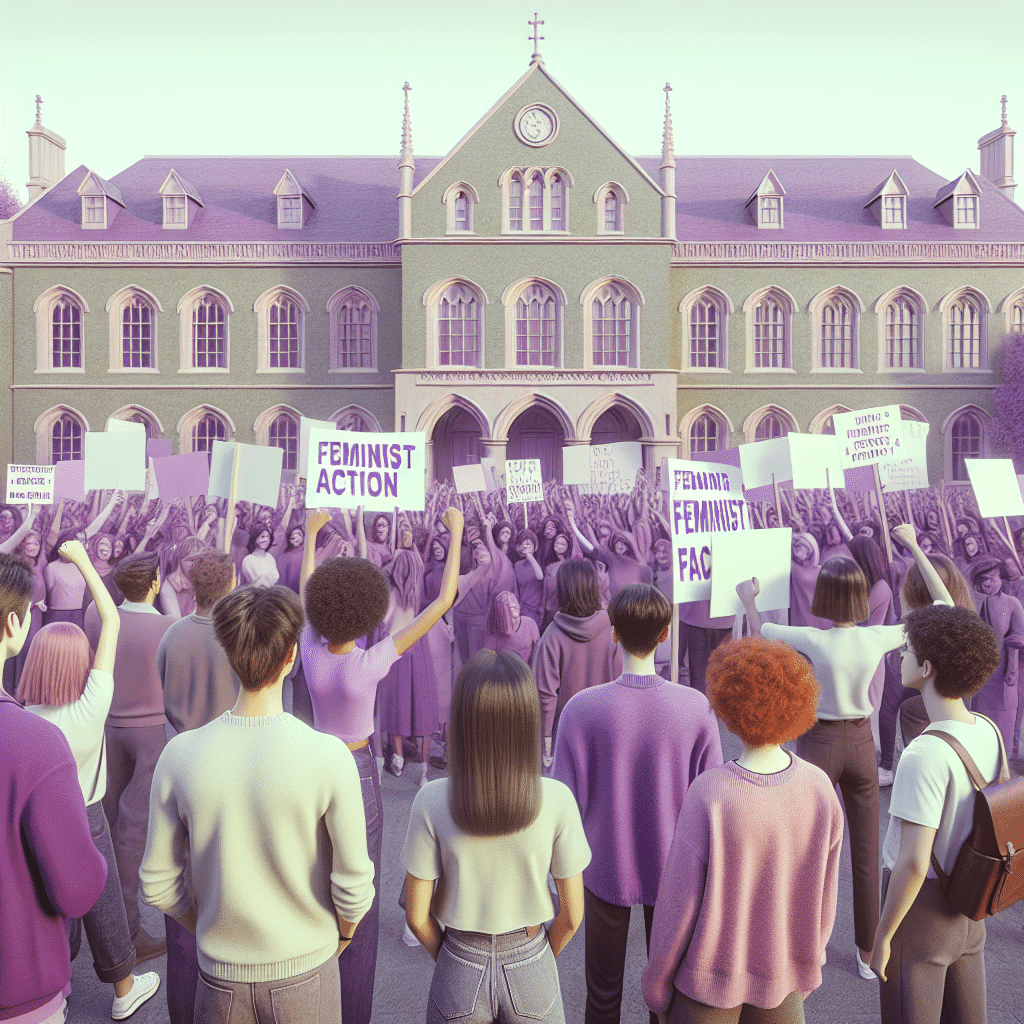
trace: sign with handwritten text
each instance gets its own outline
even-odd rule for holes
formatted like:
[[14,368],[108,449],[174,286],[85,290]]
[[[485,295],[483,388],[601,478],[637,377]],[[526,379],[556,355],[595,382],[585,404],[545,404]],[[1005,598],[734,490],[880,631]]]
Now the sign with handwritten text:
[[872,408],[853,412],[834,414],[833,421],[843,469],[878,463],[900,461],[904,455],[903,424],[899,405]]

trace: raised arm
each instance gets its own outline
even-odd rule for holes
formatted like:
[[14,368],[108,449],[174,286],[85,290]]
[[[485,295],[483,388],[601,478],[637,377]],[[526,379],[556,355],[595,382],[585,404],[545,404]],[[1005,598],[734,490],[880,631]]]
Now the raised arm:
[[302,562],[300,568],[299,596],[304,606],[304,596],[307,583],[314,570],[317,535],[330,519],[328,512],[323,508],[307,513]]
[[365,525],[362,506],[358,506],[355,516],[356,526],[356,556],[365,559],[367,556],[367,544],[365,532]]
[[50,529],[44,542],[44,550],[48,554],[60,536],[62,520],[64,511],[65,504],[63,500],[58,504],[56,512],[50,526]]
[[0,544],[0,553],[5,553],[9,554],[14,552],[23,539],[31,530],[35,520],[41,510],[41,506],[35,506],[30,504],[26,515],[21,524],[17,529],[7,540]]
[[756,607],[756,598],[759,593],[759,583],[756,577],[742,581],[736,586],[736,591],[743,604],[752,636],[761,636],[762,619]]
[[120,624],[120,619],[112,597],[92,564],[82,544],[76,540],[69,540],[62,544],[57,554],[64,560],[76,566],[83,577],[95,602],[101,625],[101,631],[97,644],[93,664],[94,669],[112,674],[113,670]]
[[114,508],[120,499],[124,496],[124,492],[118,491],[114,491],[111,497],[107,503],[99,512],[85,530],[86,539],[89,539],[97,533],[105,523],[110,516]]
[[907,548],[913,556],[927,588],[932,599],[951,606],[955,603],[948,590],[929,558],[921,549],[918,544],[914,524],[901,524],[893,529],[892,536]]
[[456,596],[458,584],[460,553],[464,522],[461,512],[457,509],[450,507],[444,513],[443,522],[450,534],[450,543],[442,575],[439,596],[422,611],[405,627],[394,634],[393,639],[397,653],[401,655],[426,634],[433,625],[451,608]]
[[828,470],[826,468],[826,479],[832,513],[834,519],[839,529],[844,541],[848,543],[852,538],[852,534],[839,510],[835,496],[834,489],[829,478]]
[[574,506],[570,503],[566,503],[565,510],[568,520],[570,528],[583,550],[588,553],[594,551],[596,547],[580,530],[577,525],[575,517]]

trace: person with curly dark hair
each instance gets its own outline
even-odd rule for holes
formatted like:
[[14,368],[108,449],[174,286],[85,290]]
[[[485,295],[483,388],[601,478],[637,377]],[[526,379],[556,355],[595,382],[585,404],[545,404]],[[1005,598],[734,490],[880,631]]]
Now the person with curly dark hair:
[[937,868],[950,873],[972,825],[975,791],[963,762],[951,745],[934,732],[946,733],[961,743],[985,779],[993,782],[1006,767],[1005,752],[996,723],[968,711],[965,701],[980,690],[1001,662],[1000,642],[992,628],[968,609],[937,604],[912,611],[906,618],[901,670],[903,686],[921,692],[931,724],[907,746],[898,764],[890,804],[890,821],[883,848],[883,907],[874,943],[872,966],[881,979],[880,994],[882,1024],[938,1024],[940,1016],[952,1024],[985,1024],[986,1012],[984,953],[986,926],[954,911],[942,893]]
[[464,521],[459,509],[448,508],[442,520],[451,537],[438,596],[401,629],[364,651],[355,642],[371,633],[382,623],[389,608],[390,589],[384,574],[373,562],[363,558],[332,558],[313,570],[317,535],[331,518],[323,509],[311,513],[307,519],[300,588],[308,622],[300,634],[299,647],[313,711],[314,728],[342,738],[355,757],[363,791],[368,850],[379,885],[372,904],[350,946],[339,960],[343,1011],[346,1024],[370,1024],[379,929],[379,891],[383,814],[379,772],[369,745],[374,729],[374,703],[378,685],[394,663],[437,623],[454,602],[458,588],[459,557]]
[[743,743],[742,757],[699,774],[685,794],[655,904],[648,965],[641,978],[647,1007],[671,1024],[729,1024],[754,1018],[761,1024],[798,1024],[804,1020],[803,998],[821,984],[825,950],[836,916],[843,813],[828,776],[819,768],[780,748],[814,726],[819,690],[811,665],[790,646],[756,636],[721,644],[708,658],[707,696],[713,711]]

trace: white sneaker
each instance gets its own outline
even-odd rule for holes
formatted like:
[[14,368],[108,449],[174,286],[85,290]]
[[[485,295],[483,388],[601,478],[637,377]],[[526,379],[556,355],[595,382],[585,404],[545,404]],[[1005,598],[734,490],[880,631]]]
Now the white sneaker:
[[397,777],[401,777],[404,767],[404,758],[394,752],[391,757],[390,766],[390,771]]
[[855,956],[858,972],[861,979],[868,980],[877,980],[877,976],[870,966],[861,959],[859,948],[855,946]]
[[885,788],[891,786],[894,780],[894,771],[880,767],[878,769],[878,782],[880,788]]
[[420,944],[418,940],[411,930],[408,924],[406,924],[404,929],[403,940],[404,943],[412,949]]
[[144,1003],[155,995],[159,987],[161,977],[155,972],[150,972],[134,976],[132,989],[123,997],[114,997],[111,1013],[111,1018],[116,1021],[124,1020],[129,1017]]

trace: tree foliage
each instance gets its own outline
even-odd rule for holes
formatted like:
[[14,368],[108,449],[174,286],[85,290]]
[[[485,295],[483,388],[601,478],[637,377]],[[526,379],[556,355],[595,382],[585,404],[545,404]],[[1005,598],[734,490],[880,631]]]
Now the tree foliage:
[[1004,354],[1002,374],[1003,383],[993,392],[995,415],[993,427],[993,439],[995,446],[1001,454],[1013,458],[1017,473],[1024,473],[1024,334],[1009,334],[1004,337]]
[[17,192],[7,178],[0,177],[0,220],[9,218],[21,209],[23,204]]

